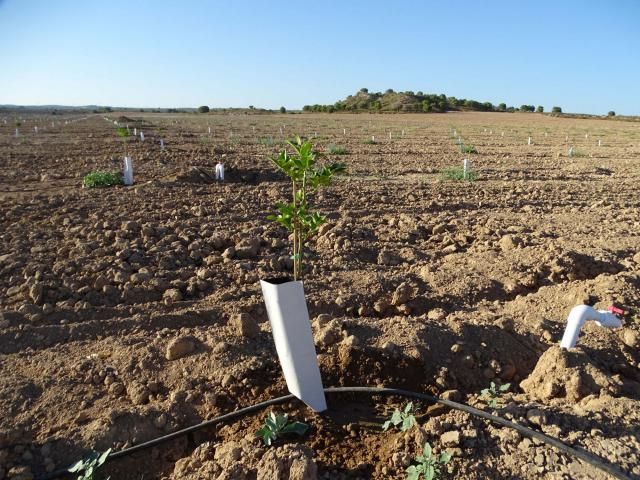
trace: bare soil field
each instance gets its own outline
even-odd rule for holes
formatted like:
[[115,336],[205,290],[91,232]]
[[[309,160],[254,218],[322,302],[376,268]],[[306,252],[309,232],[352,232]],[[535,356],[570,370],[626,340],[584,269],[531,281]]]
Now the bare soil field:
[[[566,119],[533,114],[461,113],[421,115],[286,114],[282,115],[152,114],[127,112],[104,115],[21,115],[20,136],[15,137],[15,116],[0,116],[0,480],[40,478],[81,458],[90,450],[121,449],[286,393],[258,280],[290,271],[288,233],[265,218],[289,195],[289,184],[269,161],[293,134],[309,136],[320,151],[343,146],[347,153],[327,157],[347,163],[349,172],[315,199],[331,220],[313,240],[304,283],[324,386],[389,386],[427,393],[473,405],[586,450],[617,466],[628,477],[640,480],[640,125],[624,122]],[[328,396],[330,412],[318,416],[299,402],[291,402],[109,462],[103,471],[113,479],[405,479],[405,471],[427,440],[435,450],[454,454],[442,477],[460,479],[602,479],[607,475],[549,446],[463,412],[416,402],[417,428],[382,432],[381,425],[406,398],[344,394]],[[622,308],[624,327],[613,330],[586,323],[575,350],[559,349],[568,313],[575,304]],[[93,170],[121,170],[124,151],[113,120],[145,132],[145,140],[133,140],[127,145],[134,164],[135,186],[81,189],[82,177]],[[286,412],[311,426],[303,437],[287,437],[266,449],[254,435],[269,411]],[[465,157],[478,178],[473,182],[445,181],[440,173],[444,168],[461,167]],[[511,384],[494,409],[479,395],[491,382]],[[224,184],[213,181],[213,168],[222,159],[228,168]],[[478,152],[464,155],[456,143],[458,135]]]

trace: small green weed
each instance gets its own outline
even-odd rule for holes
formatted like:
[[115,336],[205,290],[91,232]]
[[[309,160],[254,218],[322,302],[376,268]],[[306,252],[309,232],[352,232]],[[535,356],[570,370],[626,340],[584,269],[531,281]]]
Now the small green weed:
[[[97,478],[95,475],[96,471],[104,464],[112,450],[109,449],[102,453],[96,451],[92,452],[85,458],[77,462],[67,470],[71,473],[79,473],[77,480],[96,480]],[[106,479],[109,480],[110,477]]]
[[464,168],[459,168],[452,168],[446,169],[441,171],[441,179],[445,181],[467,181],[472,182],[476,180],[477,176],[476,172],[468,169],[465,176]]
[[382,427],[384,431],[388,430],[391,425],[398,427],[399,425],[401,431],[404,432],[416,425],[416,419],[413,413],[413,403],[409,402],[405,407],[403,411],[396,409],[389,420],[385,421]]
[[450,461],[452,455],[447,452],[442,452],[438,457],[434,456],[431,447],[429,443],[425,443],[422,454],[414,459],[420,464],[409,466],[406,471],[407,475],[406,480],[419,480],[421,477],[425,480],[435,480],[439,478],[442,472],[442,468]]
[[260,138],[258,141],[259,144],[271,147],[275,145],[275,142],[273,138],[271,137],[267,137],[269,138]]
[[348,150],[345,147],[333,144],[328,145],[328,153],[334,155],[344,155],[348,154]]
[[276,415],[275,413],[271,412],[265,420],[264,426],[256,432],[256,436],[261,438],[266,446],[270,446],[279,436],[284,434],[293,433],[301,436],[305,434],[308,429],[308,425],[300,422],[289,422],[288,418],[288,414]]
[[466,153],[473,154],[477,153],[477,149],[473,145],[469,145],[461,144],[460,147],[462,153]]
[[490,387],[485,389],[481,390],[481,399],[485,401],[490,408],[496,408],[500,399],[501,394],[507,391],[510,387],[510,383],[503,384],[499,387],[493,382],[491,382]]
[[122,176],[118,173],[112,172],[96,171],[88,174],[84,177],[83,182],[83,187],[88,188],[97,188],[123,184],[123,180]]

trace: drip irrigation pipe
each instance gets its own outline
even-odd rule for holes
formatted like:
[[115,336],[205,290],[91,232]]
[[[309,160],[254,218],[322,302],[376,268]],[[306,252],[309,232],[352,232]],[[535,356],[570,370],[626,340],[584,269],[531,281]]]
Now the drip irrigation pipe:
[[[393,388],[361,387],[332,387],[323,389],[327,394],[346,393],[364,393],[374,395],[392,395],[412,398],[434,403],[438,403],[453,409],[466,412],[472,415],[515,430],[526,437],[537,439],[550,446],[554,447],[571,456],[577,458],[617,479],[624,480],[632,479],[614,465],[607,462],[597,456],[582,449],[569,446],[557,439],[500,417],[461,403],[438,398],[432,395]],[[215,418],[130,447],[110,454],[107,461],[128,456],[132,454],[211,426],[259,411],[268,407],[296,399],[292,394],[268,400]],[[41,476],[37,480],[52,480],[69,473],[67,469],[62,469]]]

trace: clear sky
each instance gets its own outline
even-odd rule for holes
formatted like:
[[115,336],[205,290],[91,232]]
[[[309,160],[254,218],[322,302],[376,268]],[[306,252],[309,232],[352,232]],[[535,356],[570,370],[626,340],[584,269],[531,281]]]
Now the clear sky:
[[511,105],[540,104],[548,110],[555,104],[570,112],[640,114],[640,0],[575,0],[493,1],[473,0],[431,1],[325,0],[308,1],[270,0],[0,0],[0,104],[47,104],[158,107],[189,106],[234,107],[301,108],[304,104],[333,103],[365,86],[371,91],[414,90]]

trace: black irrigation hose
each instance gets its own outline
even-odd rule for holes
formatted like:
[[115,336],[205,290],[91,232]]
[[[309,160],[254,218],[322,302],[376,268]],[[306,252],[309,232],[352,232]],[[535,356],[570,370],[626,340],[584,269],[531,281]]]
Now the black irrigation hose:
[[[537,439],[587,463],[596,468],[620,480],[632,480],[615,466],[584,450],[568,446],[557,439],[502,418],[464,404],[438,398],[431,395],[393,388],[359,387],[332,387],[323,389],[327,394],[338,393],[365,393],[381,395],[394,395],[408,397],[444,405],[453,409],[463,411],[470,414],[515,430],[524,436]],[[252,413],[270,406],[280,404],[295,399],[291,394],[262,402],[215,418],[136,445],[110,454],[107,461],[120,458],[196,431],[205,428]],[[55,471],[38,478],[38,480],[51,480],[69,473],[67,469]]]

